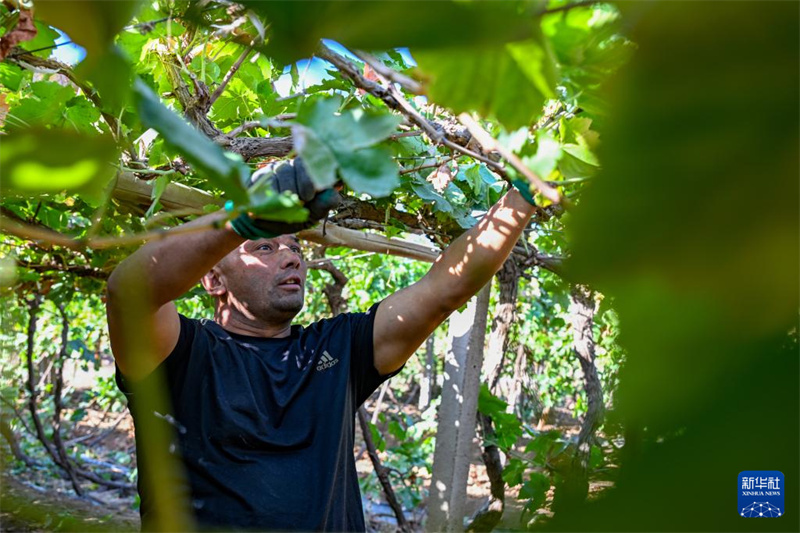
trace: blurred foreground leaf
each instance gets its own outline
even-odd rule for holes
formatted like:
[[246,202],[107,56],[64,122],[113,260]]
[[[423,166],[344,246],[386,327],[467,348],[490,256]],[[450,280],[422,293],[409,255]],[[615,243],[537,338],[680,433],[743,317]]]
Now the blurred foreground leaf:
[[531,35],[534,26],[531,21],[534,12],[539,6],[539,2],[491,2],[487,1],[467,2],[442,1],[424,2],[334,1],[308,1],[304,2],[244,0],[242,4],[265,16],[270,26],[269,46],[273,56],[287,63],[298,58],[311,56],[322,38],[333,39],[353,48],[384,49],[405,46],[420,48],[430,48],[465,45],[477,46],[523,39]]
[[103,189],[114,174],[118,151],[114,141],[108,136],[86,135],[69,130],[51,130],[34,128],[15,131],[4,137],[0,143],[0,166],[2,173],[0,184],[4,196],[14,194],[31,197],[64,191],[80,193],[90,204],[98,201]]
[[432,101],[451,108],[454,112],[475,111],[484,116],[493,115],[510,130],[528,125],[540,115],[545,99],[555,97],[556,71],[554,62],[547,48],[539,38],[491,46],[478,46],[420,51],[413,50],[422,72],[430,78],[428,93]]
[[[797,494],[798,453],[798,355],[797,350],[798,266],[798,5],[794,3],[727,3],[724,9],[711,2],[687,4],[665,2],[624,4],[626,20],[639,21],[632,38],[641,48],[613,89],[612,123],[600,152],[603,170],[573,213],[570,227],[574,248],[571,274],[613,297],[621,321],[620,341],[629,355],[621,374],[618,408],[626,423],[626,453],[618,486],[611,496],[587,509],[563,514],[548,526],[566,530],[590,529],[599,524],[610,530],[741,530],[753,527],[734,513],[736,473],[749,467],[787,472],[786,494]],[[783,518],[757,524],[762,531],[798,529],[798,500],[789,496]],[[682,509],[685,502],[703,502],[700,506]]]
[[35,2],[35,16],[49,25],[59,29],[66,33],[74,42],[85,48],[87,53],[86,62],[92,63],[104,53],[118,32],[127,24],[137,11],[140,4],[140,0],[116,0],[112,2],[99,0],[83,0],[79,2],[50,1]]

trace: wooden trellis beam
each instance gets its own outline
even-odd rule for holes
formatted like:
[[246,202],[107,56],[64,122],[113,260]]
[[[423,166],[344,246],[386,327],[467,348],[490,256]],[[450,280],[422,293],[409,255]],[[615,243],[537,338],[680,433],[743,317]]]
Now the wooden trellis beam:
[[[439,255],[440,251],[432,245],[424,245],[386,236],[344,228],[328,222],[323,226],[299,232],[298,237],[307,241],[329,246],[342,246],[358,250],[398,256],[432,263]],[[204,191],[176,183],[169,183],[160,198],[160,203],[169,211],[201,210],[208,205],[222,206],[223,201]],[[112,195],[121,202],[143,206],[149,206],[151,202],[152,184],[137,178],[131,173],[124,172],[119,174],[118,180]]]

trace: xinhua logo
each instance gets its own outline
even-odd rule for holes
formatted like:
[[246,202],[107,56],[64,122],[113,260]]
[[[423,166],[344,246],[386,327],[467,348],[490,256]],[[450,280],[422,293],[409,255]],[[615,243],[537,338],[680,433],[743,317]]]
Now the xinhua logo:
[[784,514],[784,475],[778,471],[743,471],[738,474],[738,514],[743,517],[752,518],[750,517],[760,518],[779,517]]
[[325,350],[320,358],[320,360],[316,366],[316,370],[319,371],[325,370],[333,366],[339,362],[338,358],[334,358]]

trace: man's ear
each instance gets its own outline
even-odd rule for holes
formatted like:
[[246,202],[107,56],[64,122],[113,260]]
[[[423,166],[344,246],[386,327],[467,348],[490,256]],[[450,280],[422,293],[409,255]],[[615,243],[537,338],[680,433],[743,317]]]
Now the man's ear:
[[222,274],[216,266],[201,278],[201,282],[204,288],[207,292],[209,294],[216,297],[220,297],[226,293],[227,289],[222,278]]

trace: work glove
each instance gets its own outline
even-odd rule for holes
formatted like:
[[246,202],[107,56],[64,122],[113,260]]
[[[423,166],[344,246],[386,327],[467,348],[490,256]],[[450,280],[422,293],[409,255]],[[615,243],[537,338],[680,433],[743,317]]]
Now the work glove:
[[513,187],[517,189],[520,194],[527,202],[535,207],[537,206],[532,192],[530,183],[526,180],[518,178],[512,181]]
[[328,215],[329,211],[339,205],[341,197],[337,191],[331,188],[317,191],[300,158],[278,163],[260,169],[251,176],[251,183],[256,183],[262,179],[269,179],[268,185],[277,193],[290,192],[296,194],[309,212],[308,220],[301,222],[289,223],[264,219],[244,213],[231,221],[231,226],[236,233],[245,239],[252,240],[263,238],[273,238],[280,235],[295,233],[313,226]]

